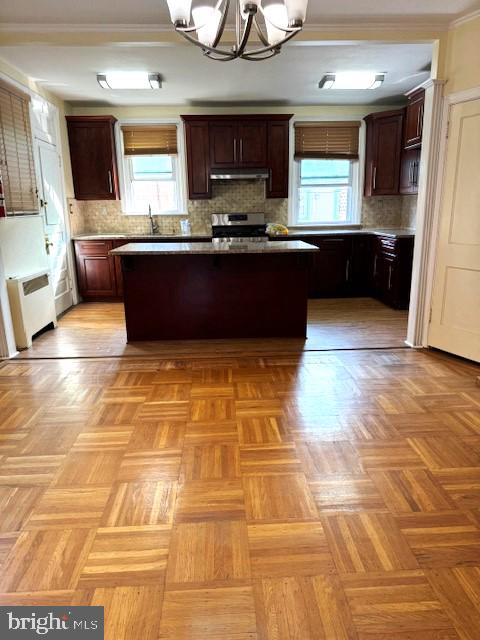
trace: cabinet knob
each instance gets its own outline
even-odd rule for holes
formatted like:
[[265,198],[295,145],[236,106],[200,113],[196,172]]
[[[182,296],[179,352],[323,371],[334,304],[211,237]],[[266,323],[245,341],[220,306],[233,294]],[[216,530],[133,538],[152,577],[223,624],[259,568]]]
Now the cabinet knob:
[[108,170],[108,174],[109,192],[112,193],[113,193],[113,187],[112,174],[110,170]]

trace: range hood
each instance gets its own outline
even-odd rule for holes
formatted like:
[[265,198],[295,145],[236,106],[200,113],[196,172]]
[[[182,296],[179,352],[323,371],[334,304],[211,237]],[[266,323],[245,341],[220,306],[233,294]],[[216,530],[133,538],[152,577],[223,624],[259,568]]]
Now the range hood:
[[227,169],[221,170],[219,169],[211,171],[210,178],[213,180],[260,180],[269,178],[269,171],[266,169]]

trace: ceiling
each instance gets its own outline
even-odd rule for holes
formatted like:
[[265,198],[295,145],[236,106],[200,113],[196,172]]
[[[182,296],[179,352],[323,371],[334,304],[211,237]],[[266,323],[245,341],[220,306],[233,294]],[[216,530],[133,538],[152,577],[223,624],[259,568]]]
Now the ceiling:
[[[319,47],[300,43],[285,46],[280,55],[268,61],[253,63],[240,60],[228,63],[220,63],[206,59],[198,48],[188,44],[157,45],[151,42],[149,46],[58,46],[38,44],[0,47],[0,56],[63,99],[74,102],[125,105],[195,105],[200,103],[207,106],[225,103],[296,105],[325,104],[394,104],[397,98],[429,77],[428,67],[431,61],[432,50],[429,44],[323,44]],[[96,73],[114,70],[143,70],[160,72],[164,79],[163,89],[156,91],[110,91],[102,89],[96,82]],[[318,90],[318,82],[326,72],[352,70],[386,72],[386,81],[380,89],[369,91],[350,91]]]
[[[97,25],[120,24],[124,25],[137,24],[160,24],[169,23],[169,16],[165,0],[79,0],[67,3],[63,0],[1,0],[0,22],[46,24],[88,24]],[[396,20],[403,22],[448,22],[464,14],[480,9],[480,0],[401,0],[334,0],[309,0],[307,19],[310,24],[319,24],[345,22],[357,22],[368,23],[374,20],[384,22]]]

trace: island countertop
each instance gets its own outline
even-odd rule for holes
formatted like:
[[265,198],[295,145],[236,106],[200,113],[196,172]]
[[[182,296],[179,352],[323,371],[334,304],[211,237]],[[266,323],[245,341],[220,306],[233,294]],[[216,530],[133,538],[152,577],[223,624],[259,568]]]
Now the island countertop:
[[110,254],[116,256],[175,255],[190,255],[209,254],[213,255],[224,254],[271,254],[286,253],[291,254],[296,253],[315,252],[319,250],[316,246],[300,241],[264,241],[266,242],[232,243],[198,242],[171,243],[129,243],[112,250]]

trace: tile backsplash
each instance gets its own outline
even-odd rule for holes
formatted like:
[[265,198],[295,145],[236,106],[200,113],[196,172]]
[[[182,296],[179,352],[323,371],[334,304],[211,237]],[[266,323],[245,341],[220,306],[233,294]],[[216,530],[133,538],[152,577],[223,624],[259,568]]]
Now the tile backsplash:
[[401,223],[401,227],[415,230],[416,228],[417,197],[417,195],[408,195],[402,197]]
[[[210,233],[211,214],[219,212],[264,212],[267,222],[277,222],[288,225],[288,199],[265,199],[265,183],[260,181],[217,181],[212,184],[212,198],[208,200],[187,200],[188,216],[193,234]],[[150,225],[147,215],[126,215],[122,213],[120,201],[83,201],[69,200],[70,222],[73,235],[84,233],[149,233]],[[415,227],[416,196],[390,196],[387,197],[364,198],[362,204],[362,224],[366,227]],[[155,218],[159,226],[160,233],[179,233],[181,216],[162,215]]]

